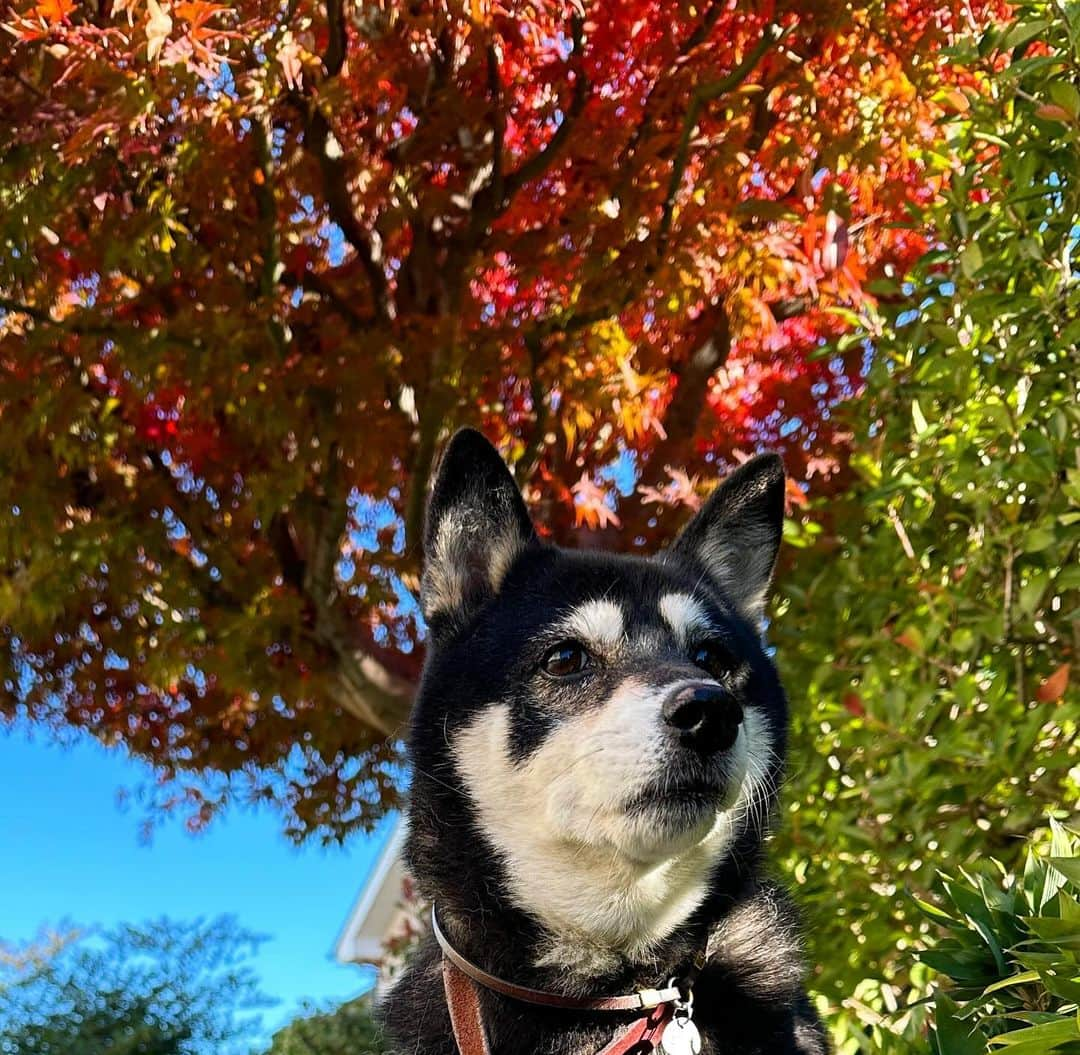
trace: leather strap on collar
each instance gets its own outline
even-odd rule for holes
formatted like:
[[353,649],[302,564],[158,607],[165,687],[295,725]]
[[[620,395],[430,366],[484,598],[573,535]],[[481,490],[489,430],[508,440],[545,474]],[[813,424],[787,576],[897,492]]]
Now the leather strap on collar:
[[454,1037],[461,1055],[491,1055],[479,1001],[479,994],[472,980],[455,967],[450,960],[444,958],[442,966],[443,981]]
[[461,955],[450,943],[440,928],[434,906],[431,915],[433,932],[446,958],[462,973],[490,990],[519,1001],[546,1007],[583,1011],[625,1011],[648,1010],[682,999],[682,994],[678,986],[671,985],[662,989],[646,989],[630,994],[593,998],[576,998],[516,985],[485,971]]

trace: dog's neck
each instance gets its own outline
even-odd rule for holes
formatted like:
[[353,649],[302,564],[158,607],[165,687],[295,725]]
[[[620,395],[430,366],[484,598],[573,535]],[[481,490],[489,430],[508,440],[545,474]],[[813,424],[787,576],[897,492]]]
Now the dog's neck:
[[705,944],[709,935],[705,927],[683,928],[651,954],[634,960],[617,950],[598,946],[572,934],[552,934],[516,911],[478,916],[439,904],[439,918],[445,934],[462,955],[485,970],[518,985],[574,997],[599,996],[642,988],[656,987],[682,970]]
[[634,960],[615,950],[599,948],[573,935],[549,933],[526,914],[488,898],[483,908],[453,899],[439,905],[439,919],[457,951],[485,970],[516,984],[568,996],[596,997],[662,986],[672,977],[683,977],[697,956],[704,950],[707,965],[746,995],[763,1000],[792,1000],[804,984],[804,968],[797,921],[786,898],[777,888],[759,883],[744,867],[747,862],[731,861],[722,880],[724,893],[713,892],[703,909],[649,953]]
[[572,927],[554,928],[539,921],[536,915],[514,905],[498,883],[482,883],[468,890],[445,891],[439,895],[439,913],[444,932],[462,954],[489,972],[522,985],[578,996],[592,996],[641,987],[653,987],[680,973],[708,942],[717,925],[739,904],[752,895],[755,887],[747,867],[753,852],[747,847],[747,856],[733,856],[719,865],[715,889],[697,911],[678,921],[662,939],[651,943],[622,943],[597,941],[596,934]]

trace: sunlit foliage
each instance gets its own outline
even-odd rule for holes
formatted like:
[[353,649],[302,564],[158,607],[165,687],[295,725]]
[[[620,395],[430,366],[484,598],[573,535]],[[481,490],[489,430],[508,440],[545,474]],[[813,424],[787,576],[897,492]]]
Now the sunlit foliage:
[[978,80],[946,49],[1003,11],[993,0],[529,4],[236,0],[18,0],[4,15],[0,61],[0,672],[3,713],[123,744],[158,767],[150,805],[176,808],[196,828],[232,797],[276,802],[292,834],[335,838],[374,821],[395,798],[394,732],[406,715],[422,652],[414,597],[419,519],[434,453],[453,425],[478,422],[502,445],[546,530],[559,541],[655,546],[716,477],[757,446],[780,448],[792,475],[792,505],[844,485],[852,431],[829,408],[858,389],[865,350],[833,343],[873,309],[876,285],[904,272],[927,246],[918,213],[950,179],[940,119],[978,93]]
[[847,1050],[873,1050],[900,1020],[885,1013],[920,995],[910,990],[914,947],[928,929],[909,894],[928,894],[938,868],[953,872],[990,855],[1018,869],[1026,837],[1053,815],[1076,819],[1080,767],[1077,654],[1080,646],[1080,287],[1076,256],[1080,220],[1080,5],[1021,4],[1014,22],[971,37],[954,54],[980,86],[958,98],[933,162],[952,177],[930,214],[936,233],[932,250],[892,290],[878,285],[882,309],[870,324],[868,388],[842,415],[852,432],[854,485],[812,509],[813,524],[790,534],[798,546],[781,586],[785,597],[774,629],[779,656],[795,695],[797,736],[781,852],[810,912],[821,988],[844,1017]]

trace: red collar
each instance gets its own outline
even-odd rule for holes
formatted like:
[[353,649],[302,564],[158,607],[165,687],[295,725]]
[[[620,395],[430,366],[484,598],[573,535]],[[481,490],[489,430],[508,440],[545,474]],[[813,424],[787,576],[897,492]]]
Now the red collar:
[[517,985],[487,972],[460,954],[441,931],[434,906],[431,915],[433,932],[443,952],[443,982],[454,1035],[461,1055],[491,1055],[483,1019],[476,983],[509,998],[544,1007],[593,1012],[610,1011],[641,1011],[641,1015],[621,1031],[596,1055],[624,1055],[632,1051],[652,1051],[659,1047],[663,1033],[679,1011],[687,1023],[692,1002],[691,984],[705,964],[704,951],[697,956],[687,978],[681,987],[671,982],[663,989],[648,989],[616,996],[576,998]]

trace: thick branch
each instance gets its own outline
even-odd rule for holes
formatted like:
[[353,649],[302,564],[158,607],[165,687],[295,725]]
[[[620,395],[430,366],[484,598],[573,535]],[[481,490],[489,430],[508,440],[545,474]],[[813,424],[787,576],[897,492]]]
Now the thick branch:
[[314,614],[314,635],[330,650],[336,662],[330,688],[335,701],[357,719],[384,736],[396,736],[408,716],[414,687],[411,682],[393,673],[370,652],[357,648],[336,604],[337,592],[334,571],[348,519],[347,489],[339,478],[337,451],[332,451],[307,559],[300,556],[288,526],[279,518],[271,525],[273,541],[285,578],[307,598]]
[[[127,338],[139,332],[131,324],[87,322],[80,318],[89,312],[85,310],[74,312],[63,320],[54,319],[47,311],[0,295],[0,310],[13,314],[22,314],[29,318],[33,323],[78,336],[98,337],[117,340]],[[150,335],[141,335],[143,340],[159,343],[176,345],[198,351],[204,350],[200,339],[173,334],[162,328],[158,328]]]
[[284,272],[281,277],[282,282],[288,287],[299,287],[305,291],[327,301],[342,317],[353,331],[369,330],[375,320],[373,316],[361,313],[333,287],[323,274],[309,269],[300,274],[290,271]]
[[422,532],[429,485],[439,437],[445,415],[448,409],[448,392],[442,375],[446,369],[449,353],[445,344],[440,344],[436,349],[431,361],[431,372],[427,395],[419,415],[419,434],[410,473],[409,491],[405,517],[405,537],[407,547],[418,545]]
[[783,28],[771,22],[766,27],[759,42],[731,72],[719,80],[696,88],[692,96],[684,121],[665,200],[658,235],[661,254],[666,244],[674,212],[675,201],[688,162],[690,143],[698,122],[701,107],[737,89],[748,79],[766,53],[790,32],[790,28]]
[[641,115],[620,155],[617,169],[623,171],[625,175],[615,196],[620,198],[635,169],[630,163],[641,143],[651,128],[654,117],[654,104],[659,86],[676,73],[679,65],[693,50],[705,41],[725,7],[722,3],[713,2],[706,11],[702,21],[678,49],[675,57],[665,73],[658,75],[650,87],[645,99]]
[[345,61],[347,45],[346,28],[344,9],[344,0],[327,0],[326,4],[328,28],[328,39],[327,48],[323,58],[323,64],[327,77],[332,77],[340,73]]
[[262,177],[254,182],[254,191],[260,222],[263,227],[265,240],[263,265],[260,273],[259,296],[267,301],[274,295],[279,261],[279,243],[277,223],[277,210],[273,186],[274,171],[269,132],[261,120],[255,120],[252,128],[257,157],[258,171]]
[[352,203],[347,170],[340,145],[334,137],[328,121],[313,100],[307,107],[305,146],[318,162],[322,177],[323,193],[332,220],[341,230],[346,240],[355,250],[369,280],[377,314],[391,320],[396,314],[376,243],[358,221]]
[[61,326],[62,324],[53,319],[48,313],[32,305],[25,304],[6,297],[0,297],[0,309],[7,313],[24,315],[37,323],[50,326]]
[[276,316],[274,301],[281,269],[277,206],[274,189],[274,166],[270,133],[262,121],[256,118],[253,122],[253,132],[260,178],[254,182],[254,193],[260,222],[264,238],[263,261],[259,279],[258,297],[268,310],[267,326],[270,337],[280,356],[286,356],[288,345],[285,329]]
[[443,25],[436,38],[436,46],[433,52],[426,85],[412,107],[416,116],[416,123],[412,131],[387,149],[387,157],[396,166],[402,166],[411,159],[417,143],[422,140],[432,116],[433,110],[438,111],[442,105],[441,96],[454,70],[456,50],[454,34],[449,25]]
[[543,347],[543,339],[538,332],[526,335],[524,343],[530,359],[529,380],[529,390],[533,413],[533,425],[526,443],[524,451],[515,469],[516,476],[519,487],[524,486],[535,472],[539,464],[545,436],[548,428],[548,410],[546,396],[539,376]]
[[572,21],[574,83],[571,99],[564,111],[561,123],[545,145],[510,173],[503,172],[502,146],[505,117],[501,110],[501,86],[498,82],[497,56],[489,50],[489,83],[495,102],[492,175],[478,191],[472,201],[469,229],[470,242],[487,228],[491,222],[504,212],[517,192],[528,183],[544,175],[562,152],[588,100],[589,82],[584,65],[584,19],[576,14]]
[[505,200],[503,157],[505,138],[505,115],[502,109],[502,88],[499,70],[500,52],[497,44],[493,41],[487,48],[488,85],[492,108],[492,169],[491,180],[492,196],[495,202],[500,203]]
[[589,82],[584,68],[583,55],[584,46],[583,29],[584,21],[581,16],[575,16],[572,21],[573,53],[575,60],[573,95],[558,128],[545,146],[506,177],[507,196],[512,197],[522,186],[544,174],[550,167],[564,147],[574,126],[584,109],[588,98]]
[[690,458],[693,443],[706,402],[710,380],[726,361],[731,349],[731,336],[728,314],[722,310],[712,332],[676,371],[677,387],[665,414],[663,423],[666,435],[654,448],[642,472],[639,484],[646,486],[658,486],[666,480],[668,466],[683,466]]

